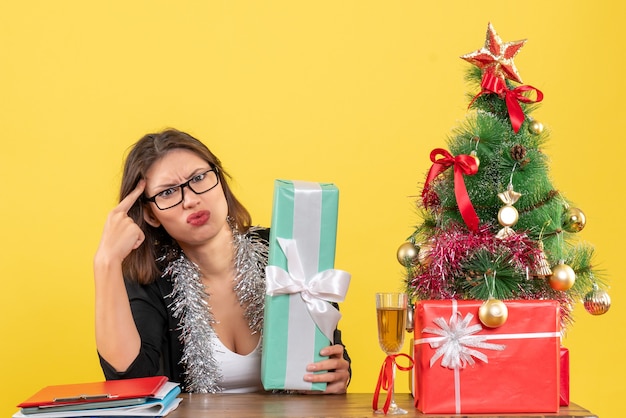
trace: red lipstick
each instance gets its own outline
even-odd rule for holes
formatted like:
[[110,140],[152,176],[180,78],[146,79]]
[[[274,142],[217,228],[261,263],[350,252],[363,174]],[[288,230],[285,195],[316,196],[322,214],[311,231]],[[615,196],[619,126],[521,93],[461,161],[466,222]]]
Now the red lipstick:
[[196,212],[187,217],[187,223],[194,226],[201,226],[207,223],[210,218],[210,212],[206,210],[202,211]]

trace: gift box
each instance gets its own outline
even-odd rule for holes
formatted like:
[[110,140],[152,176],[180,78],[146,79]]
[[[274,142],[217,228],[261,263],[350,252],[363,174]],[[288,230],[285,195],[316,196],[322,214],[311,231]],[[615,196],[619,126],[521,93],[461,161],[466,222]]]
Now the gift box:
[[530,300],[524,301],[505,301],[508,311],[508,320],[499,328],[488,328],[482,325],[478,318],[478,310],[484,301],[433,300],[417,302],[415,316],[414,357],[414,386],[415,406],[424,413],[447,414],[472,413],[556,413],[559,407],[560,322],[558,302]]
[[569,350],[565,347],[561,347],[560,350],[560,406],[568,406],[570,402],[570,393],[569,364]]
[[351,276],[346,272],[334,269],[338,207],[338,189],[333,184],[296,181],[276,180],[270,234],[268,266],[266,270],[267,290],[265,304],[261,374],[262,383],[266,390],[307,390],[324,391],[326,383],[312,383],[303,381],[307,365],[327,358],[319,354],[321,349],[330,345],[341,314],[330,302],[343,302]]

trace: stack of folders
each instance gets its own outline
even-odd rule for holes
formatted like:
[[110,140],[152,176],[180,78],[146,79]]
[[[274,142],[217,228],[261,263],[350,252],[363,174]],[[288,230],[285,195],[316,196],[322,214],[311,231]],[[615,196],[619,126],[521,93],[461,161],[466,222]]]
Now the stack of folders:
[[22,409],[13,415],[13,418],[23,417],[38,418],[55,418],[123,416],[128,417],[161,417],[165,416],[177,407],[182,400],[176,396],[182,391],[177,383],[169,382],[167,378],[163,376],[118,380],[89,383],[49,386],[44,388],[17,406]]

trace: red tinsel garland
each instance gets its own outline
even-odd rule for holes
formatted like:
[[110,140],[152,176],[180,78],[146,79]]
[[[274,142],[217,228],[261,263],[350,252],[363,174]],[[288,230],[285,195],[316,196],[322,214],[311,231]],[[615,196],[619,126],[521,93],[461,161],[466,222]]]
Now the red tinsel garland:
[[536,242],[523,233],[517,233],[503,239],[496,238],[489,225],[482,225],[475,232],[469,231],[461,225],[455,223],[436,231],[430,240],[431,246],[429,263],[418,270],[416,275],[412,279],[410,285],[421,298],[434,299],[449,299],[453,298],[462,299],[464,295],[457,295],[454,286],[454,279],[465,278],[462,262],[467,260],[469,255],[481,250],[485,250],[493,254],[510,254],[514,267],[524,272],[527,265],[531,272],[536,268],[541,250],[538,247]]

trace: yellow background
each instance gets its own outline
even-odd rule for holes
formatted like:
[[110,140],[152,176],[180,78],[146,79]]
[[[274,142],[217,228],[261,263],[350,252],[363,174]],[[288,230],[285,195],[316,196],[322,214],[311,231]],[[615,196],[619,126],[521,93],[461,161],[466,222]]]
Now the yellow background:
[[[17,403],[46,385],[102,379],[94,346],[92,260],[105,217],[116,202],[123,154],[143,133],[173,126],[200,137],[220,156],[235,179],[234,188],[260,225],[269,225],[274,178],[335,182],[341,191],[336,266],[354,274],[340,324],[353,361],[352,392],[373,392],[383,355],[377,343],[373,294],[377,291],[401,289],[402,271],[395,252],[418,221],[412,205],[429,166],[429,150],[445,146],[446,135],[466,116],[465,62],[457,57],[481,48],[489,20],[504,41],[530,39],[515,60],[523,81],[544,91],[544,103],[533,115],[552,131],[547,147],[554,184],[586,213],[588,223],[580,238],[597,246],[597,260],[611,281],[612,308],[606,316],[592,318],[579,304],[565,343],[571,349],[571,398],[604,418],[621,416],[625,366],[623,257],[624,223],[624,147],[625,93],[622,62],[626,8],[622,2],[527,1],[523,2],[463,1],[295,1],[45,0],[4,2],[0,7],[0,266],[2,284],[0,364],[0,416],[10,416]],[[408,377],[400,375],[399,391],[408,391]]]

